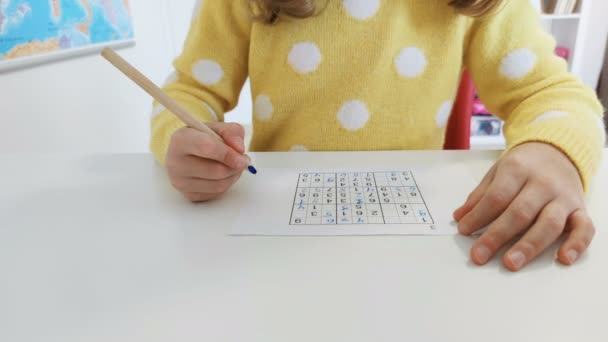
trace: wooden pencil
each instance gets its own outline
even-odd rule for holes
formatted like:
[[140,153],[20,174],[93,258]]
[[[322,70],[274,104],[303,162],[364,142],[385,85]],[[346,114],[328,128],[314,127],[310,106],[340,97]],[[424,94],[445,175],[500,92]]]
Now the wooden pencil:
[[[107,47],[102,50],[101,55],[113,65],[167,109],[175,115],[189,127],[211,135],[223,142],[223,140],[220,136],[201,121],[192,116],[186,109],[173,99],[149,79],[110,48]],[[256,174],[257,170],[252,165],[248,165],[248,169],[252,174]]]

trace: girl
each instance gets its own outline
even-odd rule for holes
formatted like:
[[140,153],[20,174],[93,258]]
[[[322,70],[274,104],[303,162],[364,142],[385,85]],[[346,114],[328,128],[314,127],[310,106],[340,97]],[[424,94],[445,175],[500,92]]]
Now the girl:
[[250,77],[254,104],[254,132],[251,144],[252,151],[284,151],[441,149],[444,133],[463,66],[470,70],[483,101],[506,122],[507,151],[454,215],[460,232],[467,235],[490,225],[470,251],[473,262],[485,265],[509,240],[524,234],[502,257],[509,270],[520,270],[566,231],[570,233],[558,252],[558,259],[569,266],[579,258],[591,241],[595,230],[585,209],[584,196],[600,159],[605,138],[601,118],[602,108],[593,92],[568,73],[565,61],[553,55],[554,41],[540,28],[538,15],[527,0],[211,0],[199,1],[183,53],[174,63],[176,72],[164,89],[224,138],[225,144],[208,135],[188,128],[158,104],[153,115],[151,147],[159,161],[166,165],[173,185],[192,201],[204,201],[218,197],[237,181],[249,161],[244,154],[244,129],[236,124],[223,124],[224,114],[234,108],[245,79]]

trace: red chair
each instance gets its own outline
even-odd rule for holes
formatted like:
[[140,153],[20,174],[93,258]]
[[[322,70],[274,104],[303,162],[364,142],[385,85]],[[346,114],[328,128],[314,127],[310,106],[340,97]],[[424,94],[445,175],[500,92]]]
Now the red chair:
[[470,150],[471,115],[472,116],[475,89],[469,73],[465,70],[463,73],[458,92],[447,126],[444,147],[445,150]]

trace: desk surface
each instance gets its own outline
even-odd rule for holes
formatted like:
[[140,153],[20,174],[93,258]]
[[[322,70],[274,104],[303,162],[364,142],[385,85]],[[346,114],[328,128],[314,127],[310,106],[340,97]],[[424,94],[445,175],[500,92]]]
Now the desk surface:
[[[574,268],[565,268],[554,261],[555,247],[521,273],[508,273],[497,260],[480,269],[467,260],[472,240],[464,237],[227,237],[235,213],[229,205],[238,188],[221,201],[199,205],[190,204],[173,191],[164,173],[148,155],[110,155],[100,156],[0,156],[0,341],[31,341],[403,341],[608,341],[607,313],[608,309],[608,214],[608,161],[604,163],[590,197],[590,210],[599,231],[587,256]],[[459,164],[479,180],[496,156],[496,152],[438,152],[344,153],[256,154],[256,165],[263,167],[297,166],[342,167],[375,162],[424,163],[439,167],[447,163]],[[451,191],[469,192],[453,181]]]

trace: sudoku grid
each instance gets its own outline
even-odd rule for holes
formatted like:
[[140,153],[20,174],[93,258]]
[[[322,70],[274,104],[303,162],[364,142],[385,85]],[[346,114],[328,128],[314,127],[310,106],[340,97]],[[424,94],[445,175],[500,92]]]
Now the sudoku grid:
[[339,225],[362,224],[434,224],[433,220],[411,171],[397,171],[393,172],[355,172],[333,173],[305,173],[299,174],[290,220],[290,225]]

